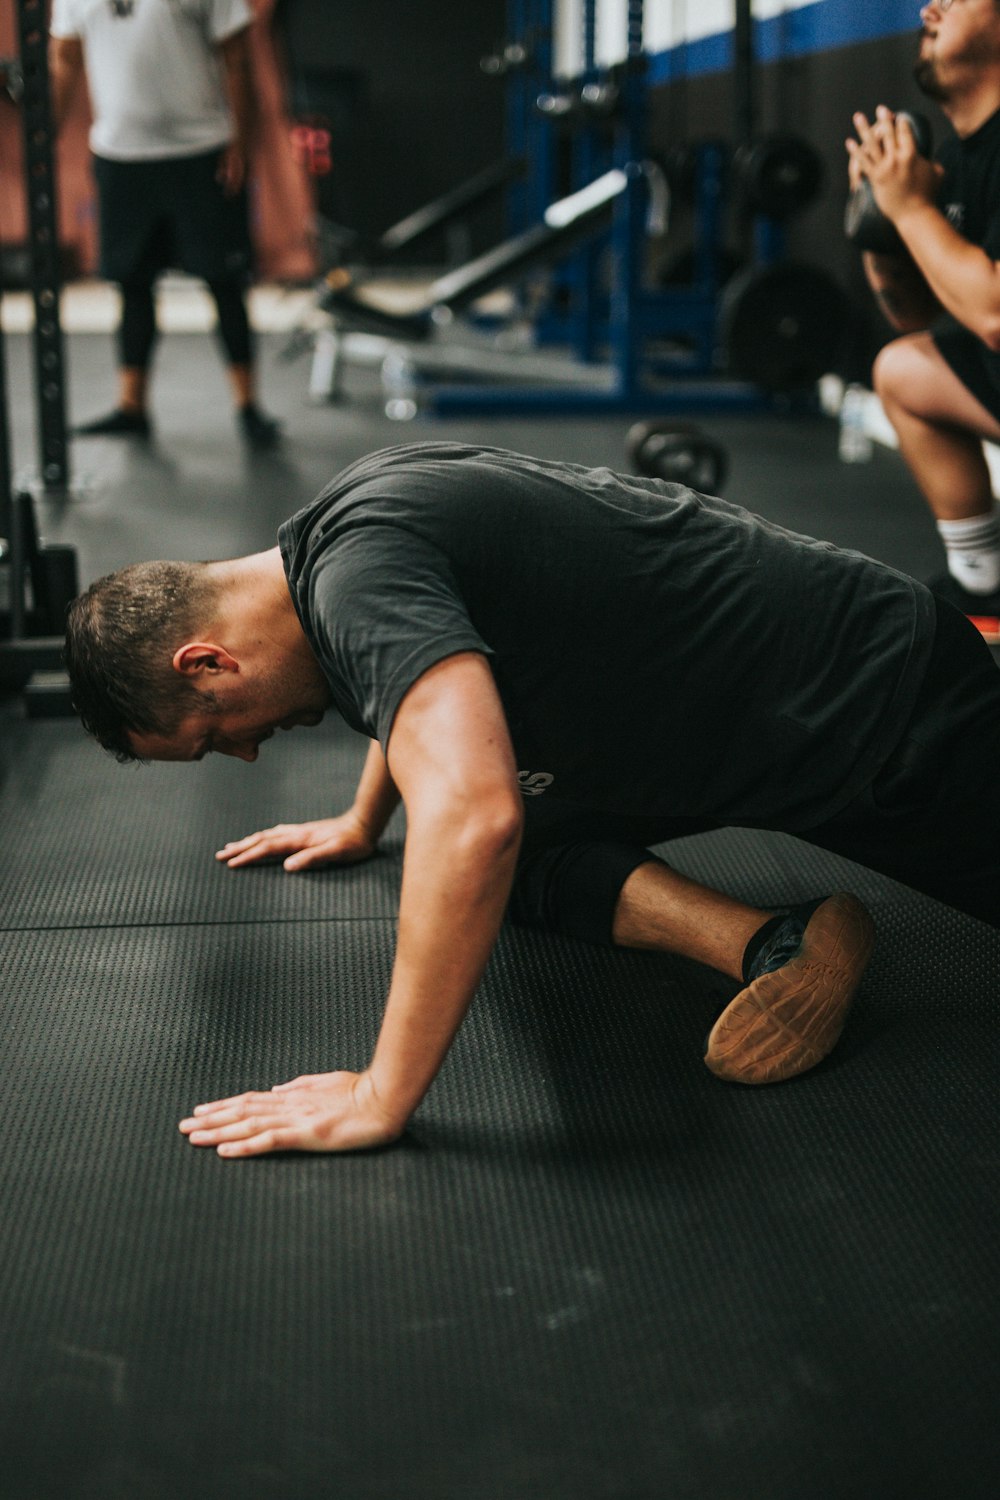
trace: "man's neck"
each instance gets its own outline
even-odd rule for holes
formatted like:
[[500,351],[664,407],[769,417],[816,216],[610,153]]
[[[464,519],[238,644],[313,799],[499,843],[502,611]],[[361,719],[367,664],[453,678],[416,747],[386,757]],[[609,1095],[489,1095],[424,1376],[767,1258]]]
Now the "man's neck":
[[301,709],[320,710],[332,701],[328,685],[301,624],[288,585],[279,548],[275,547],[265,552],[209,565],[221,592],[220,617],[209,626],[209,633],[244,663],[279,662],[286,687],[296,687],[301,693]]
[[1000,109],[1000,81],[990,79],[979,87],[968,91],[959,92],[941,105],[942,111],[959,138],[964,139],[972,135]]
[[267,551],[210,565],[217,579],[224,589],[228,617],[241,636],[268,640],[284,646],[306,644],[288,587],[279,549],[275,547]]

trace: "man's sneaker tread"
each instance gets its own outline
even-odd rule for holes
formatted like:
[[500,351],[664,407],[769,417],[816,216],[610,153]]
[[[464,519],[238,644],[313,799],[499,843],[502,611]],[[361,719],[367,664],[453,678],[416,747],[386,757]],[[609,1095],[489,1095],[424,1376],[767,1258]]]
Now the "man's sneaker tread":
[[806,926],[800,952],[781,968],[759,976],[729,1003],[710,1033],[704,1062],[714,1074],[727,1080],[753,1084],[776,1082],[796,1075],[819,1063],[837,1043],[874,944],[874,926],[866,910],[853,896],[841,892],[822,903]]

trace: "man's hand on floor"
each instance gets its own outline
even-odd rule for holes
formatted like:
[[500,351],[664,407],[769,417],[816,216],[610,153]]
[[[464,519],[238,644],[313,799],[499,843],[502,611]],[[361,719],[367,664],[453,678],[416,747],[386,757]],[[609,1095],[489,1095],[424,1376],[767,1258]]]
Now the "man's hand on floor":
[[390,1143],[402,1134],[406,1121],[392,1120],[375,1093],[370,1073],[336,1072],[303,1076],[264,1092],[253,1092],[197,1106],[192,1116],[181,1121],[179,1128],[194,1146],[214,1146],[221,1156],[238,1158],[280,1151],[330,1152],[360,1150]]
[[368,859],[374,854],[378,842],[354,813],[349,811],[338,817],[293,825],[278,825],[227,843],[214,857],[233,869],[251,864],[281,859],[285,870],[293,872],[315,869],[328,864],[352,864]]

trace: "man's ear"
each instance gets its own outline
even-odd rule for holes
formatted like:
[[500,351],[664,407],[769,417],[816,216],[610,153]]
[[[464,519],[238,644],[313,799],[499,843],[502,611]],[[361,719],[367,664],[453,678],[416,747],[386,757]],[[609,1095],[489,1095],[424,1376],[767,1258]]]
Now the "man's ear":
[[221,672],[236,672],[240,670],[238,661],[224,648],[214,643],[197,641],[187,643],[178,649],[173,656],[172,663],[174,670],[187,677],[196,677],[202,674],[213,674]]

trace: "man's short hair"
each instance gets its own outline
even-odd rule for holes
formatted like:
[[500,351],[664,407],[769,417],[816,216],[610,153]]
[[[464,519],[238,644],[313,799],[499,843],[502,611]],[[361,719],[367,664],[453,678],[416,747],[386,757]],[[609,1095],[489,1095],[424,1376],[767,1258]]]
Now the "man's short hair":
[[175,671],[171,662],[176,649],[211,622],[216,590],[204,563],[158,561],[136,564],[97,580],[70,607],[67,623],[66,657],[74,705],[86,730],[122,762],[140,760],[127,738],[130,731],[171,736],[186,714],[197,706],[210,707],[214,697]]

